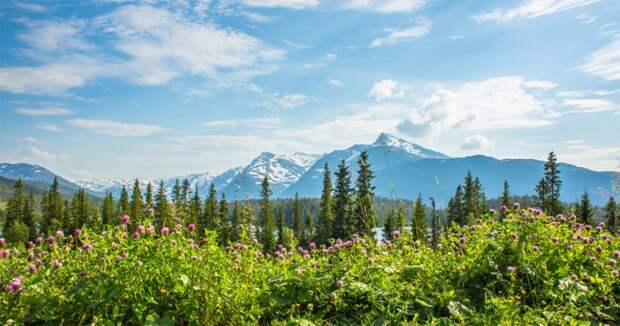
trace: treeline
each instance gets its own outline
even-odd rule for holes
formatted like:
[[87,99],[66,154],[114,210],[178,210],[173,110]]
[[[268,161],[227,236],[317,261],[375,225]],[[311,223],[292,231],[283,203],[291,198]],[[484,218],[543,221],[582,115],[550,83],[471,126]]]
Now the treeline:
[[[131,216],[128,227],[135,228],[142,223],[150,223],[158,228],[193,224],[199,231],[212,230],[218,234],[218,241],[223,245],[236,241],[250,241],[254,238],[259,239],[268,251],[280,244],[289,247],[306,246],[313,242],[319,245],[329,243],[331,239],[347,239],[355,235],[373,238],[376,226],[383,225],[383,238],[389,240],[403,232],[411,232],[414,239],[435,245],[442,232],[453,223],[465,225],[485,215],[490,208],[499,210],[497,217],[501,219],[505,210],[519,202],[521,207],[537,207],[550,215],[565,214],[576,218],[585,223],[593,224],[594,211],[587,192],[583,194],[581,201],[573,204],[561,203],[559,195],[562,184],[556,156],[551,152],[544,167],[544,175],[536,186],[536,196],[515,196],[511,194],[509,184],[505,181],[503,194],[497,199],[487,200],[480,180],[469,172],[465,176],[463,184],[458,186],[445,209],[436,209],[434,198],[428,198],[430,205],[425,205],[421,195],[414,201],[374,197],[373,176],[367,153],[363,152],[359,156],[356,180],[352,180],[352,173],[342,160],[333,175],[328,164],[324,166],[322,196],[318,198],[272,199],[268,178],[262,181],[260,199],[228,202],[224,194],[219,196],[213,184],[204,196],[186,180],[177,180],[169,197],[162,181],[156,186],[150,183],[143,190],[138,179],[131,189],[123,188],[117,201],[110,192],[106,193],[102,204],[94,203],[83,188],[71,198],[62,197],[57,179],[41,194],[38,202],[31,188],[28,194],[22,180],[15,182],[13,193],[6,205],[2,236],[12,243],[22,243],[61,230],[67,233],[84,226],[95,229],[102,229],[108,225],[118,225],[120,216]],[[619,208],[611,195],[603,213],[609,231],[617,232]]]

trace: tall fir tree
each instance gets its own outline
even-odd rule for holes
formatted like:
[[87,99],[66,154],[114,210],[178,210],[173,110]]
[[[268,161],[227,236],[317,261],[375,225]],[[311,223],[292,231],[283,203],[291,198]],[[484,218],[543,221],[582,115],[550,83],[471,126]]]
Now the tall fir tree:
[[125,215],[129,215],[131,212],[131,207],[129,201],[129,197],[128,192],[125,186],[123,186],[121,190],[116,214],[118,218],[119,217]]
[[199,192],[198,185],[196,185],[189,205],[187,223],[196,225],[198,223],[202,210],[202,206],[200,197]]
[[73,209],[71,205],[71,201],[67,199],[65,199],[63,205],[63,214],[64,220],[63,229],[72,230],[74,230],[76,224],[72,214]]
[[539,180],[539,181],[535,188],[535,204],[541,209],[546,210],[547,207],[548,209],[549,197],[549,191],[548,186],[544,177]]
[[22,179],[18,179],[15,183],[13,187],[13,194],[11,198],[9,198],[7,205],[7,211],[5,220],[3,228],[4,234],[10,229],[12,224],[16,222],[21,222],[23,217],[24,208],[26,204],[26,199],[24,193],[24,185]]
[[221,245],[226,245],[230,240],[232,231],[231,226],[229,215],[229,207],[224,193],[222,193],[217,216],[218,216],[218,231],[219,241]]
[[276,226],[278,235],[277,239],[277,243],[281,245],[283,244],[284,240],[284,234],[286,226],[286,221],[285,223],[286,216],[286,212],[284,207],[280,207],[277,211]]
[[397,216],[396,218],[397,213],[395,208],[391,208],[393,209],[390,209],[384,222],[384,226],[382,231],[384,240],[393,240],[393,233],[396,227],[395,228],[396,220]]
[[171,209],[168,200],[165,187],[163,181],[160,181],[157,193],[155,197],[155,221],[156,225],[160,228],[164,226],[167,226],[171,224]]
[[509,184],[507,180],[504,180],[503,189],[502,196],[501,194],[500,200],[500,204],[505,206],[509,208],[512,206],[511,194],[510,193]]
[[431,197],[430,199],[431,205],[431,247],[433,248],[437,248],[438,243],[440,235],[440,225],[439,216],[437,212],[435,199]]
[[29,194],[25,199],[24,205],[24,209],[22,215],[22,221],[28,229],[28,239],[32,240],[32,239],[36,238],[37,234],[36,221],[35,211],[36,207],[36,202],[34,194],[32,189]]
[[605,210],[605,221],[608,231],[616,236],[618,229],[618,224],[619,220],[618,211],[618,207],[613,196],[610,196],[606,205]]
[[201,225],[201,228],[205,228],[209,230],[217,230],[217,206],[218,202],[217,197],[217,192],[213,183],[210,186],[208,196],[205,201],[203,216]]
[[560,199],[560,194],[562,183],[560,176],[559,164],[557,161],[557,157],[553,151],[549,153],[547,160],[544,165],[544,177],[545,183],[547,187],[548,193],[548,198],[546,205],[547,206],[542,208],[550,215],[554,216],[562,212],[563,208]]
[[424,242],[426,241],[426,224],[425,211],[425,207],[422,200],[421,195],[418,195],[414,208],[413,212],[412,223],[412,232],[414,240],[418,240]]
[[312,211],[307,211],[305,220],[306,220],[306,224],[304,228],[304,243],[309,244],[315,239],[315,234],[314,217],[312,213]]
[[592,224],[593,222],[593,208],[591,202],[589,198],[589,194],[586,189],[582,196],[578,207],[577,216],[578,217],[580,222],[583,223],[588,224]]
[[71,206],[72,208],[72,217],[75,224],[71,227],[74,228],[93,227],[94,224],[90,217],[90,206],[89,199],[84,189],[80,188],[74,195]]
[[154,208],[154,193],[153,186],[151,182],[150,181],[147,185],[145,193],[145,204],[146,208]]
[[374,229],[376,225],[376,216],[373,205],[374,197],[374,187],[372,184],[372,180],[374,177],[369,162],[368,153],[364,150],[360,155],[358,161],[358,172],[356,184],[356,195],[355,216],[358,234],[361,236],[368,237],[374,239]]
[[352,197],[353,191],[351,184],[351,173],[347,167],[345,161],[341,159],[336,172],[336,183],[334,191],[334,236],[337,238],[346,239],[350,238],[356,229],[354,220],[353,201]]
[[47,205],[44,212],[42,222],[42,233],[47,234],[55,231],[62,228],[64,219],[63,212],[64,205],[62,196],[60,192],[60,185],[57,177],[55,177],[49,190],[47,194],[48,196],[46,203]]
[[317,222],[317,229],[316,242],[323,244],[327,243],[329,239],[333,237],[334,213],[334,205],[330,172],[328,164],[326,162],[324,166],[323,183],[323,188],[320,200],[318,217]]
[[111,192],[107,191],[103,201],[101,214],[102,220],[102,224],[104,225],[108,225],[113,221],[114,217],[114,202],[113,197]]
[[302,242],[304,235],[304,224],[302,212],[302,203],[297,192],[295,195],[293,212],[292,227],[294,233],[297,239]]
[[243,229],[242,220],[242,210],[238,201],[234,201],[233,203],[232,218],[232,233],[231,240],[234,241],[238,241],[241,239],[242,227]]
[[138,224],[143,218],[144,206],[142,194],[139,180],[135,179],[132,193],[131,197],[130,208],[130,215],[132,219],[131,222],[134,226]]
[[471,174],[471,171],[468,171],[465,178],[464,183],[464,191],[465,223],[469,223],[479,215],[479,191],[478,184]]
[[271,203],[270,197],[272,193],[270,187],[268,178],[265,176],[261,184],[260,215],[261,226],[260,229],[260,240],[264,248],[265,252],[273,252],[276,245],[276,240],[274,236],[275,221],[273,209]]
[[466,213],[464,196],[463,187],[462,185],[458,185],[455,192],[454,196],[450,200],[448,206],[448,224],[453,223],[453,222],[460,225],[466,225]]

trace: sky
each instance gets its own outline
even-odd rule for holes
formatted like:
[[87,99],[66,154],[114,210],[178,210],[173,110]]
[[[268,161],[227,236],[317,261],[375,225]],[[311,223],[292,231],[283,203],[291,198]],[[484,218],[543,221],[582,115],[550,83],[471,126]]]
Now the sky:
[[324,153],[359,143],[371,143],[383,131],[454,157],[482,154],[502,158],[543,158],[553,149],[561,161],[601,171],[620,169],[620,5],[617,0],[487,0],[483,1],[415,0],[167,0],[0,1],[0,162],[26,162],[40,164],[71,180],[102,178],[158,178],[205,172],[217,173],[245,164],[264,151],[284,154],[297,152]]

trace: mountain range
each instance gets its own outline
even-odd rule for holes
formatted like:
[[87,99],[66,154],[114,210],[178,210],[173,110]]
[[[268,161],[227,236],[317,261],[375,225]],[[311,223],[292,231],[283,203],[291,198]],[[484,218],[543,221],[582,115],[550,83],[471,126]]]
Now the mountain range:
[[[436,199],[439,206],[444,206],[468,170],[481,179],[487,198],[497,197],[501,192],[504,180],[508,180],[513,194],[522,195],[533,194],[534,186],[543,174],[543,161],[527,159],[500,159],[479,155],[454,158],[382,132],[373,144],[357,144],[348,148],[324,154],[295,153],[288,155],[278,155],[264,151],[246,166],[233,168],[218,175],[208,172],[161,179],[169,194],[177,179],[185,179],[204,196],[212,183],[219,192],[225,194],[228,199],[247,199],[258,198],[262,179],[269,178],[274,198],[291,198],[297,193],[303,197],[319,197],[321,193],[324,167],[327,162],[332,174],[342,159],[353,173],[353,181],[360,152],[367,151],[374,175],[375,194],[383,197],[413,199],[419,194]],[[560,167],[563,184],[561,196],[564,201],[576,201],[585,190],[589,191],[594,204],[603,205],[606,199],[605,193],[609,193],[614,172],[599,172],[561,162]],[[56,174],[38,165],[23,163],[0,163],[0,177],[13,180],[21,178],[35,186],[43,187],[51,183]],[[74,191],[81,187],[87,189],[91,195],[101,196],[108,190],[118,197],[123,186],[130,188],[134,185],[132,180],[105,179],[70,181],[58,176],[62,188],[66,191]],[[149,182],[159,182],[159,180],[140,180],[143,187]]]

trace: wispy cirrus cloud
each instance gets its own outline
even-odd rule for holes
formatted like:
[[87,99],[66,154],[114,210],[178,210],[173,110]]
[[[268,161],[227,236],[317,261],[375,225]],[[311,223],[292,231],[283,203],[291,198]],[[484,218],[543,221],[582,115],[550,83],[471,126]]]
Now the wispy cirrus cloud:
[[489,21],[508,22],[518,20],[524,20],[531,19],[564,11],[592,4],[602,0],[526,0],[521,5],[508,9],[500,8],[478,14],[472,17],[475,21],[480,23]]
[[422,37],[428,34],[430,30],[432,24],[427,18],[421,18],[416,20],[414,26],[408,27],[401,29],[387,29],[388,34],[386,36],[377,38],[371,42],[370,47],[379,47],[389,45],[393,45],[398,43],[411,41]]
[[72,113],[69,109],[62,107],[49,107],[47,108],[19,108],[15,109],[15,112],[22,115],[35,116],[56,116],[69,115]]
[[343,4],[343,8],[348,9],[372,11],[385,14],[403,12],[410,12],[421,8],[426,2],[426,0],[346,0]]
[[585,60],[584,64],[578,67],[582,71],[589,75],[600,77],[608,81],[613,81],[620,80],[620,37],[614,40],[588,56]]
[[136,137],[149,136],[163,131],[166,129],[156,125],[142,124],[136,124],[121,122],[106,120],[73,119],[65,121],[67,124],[76,127],[88,130],[95,133],[100,134],[117,137]]

